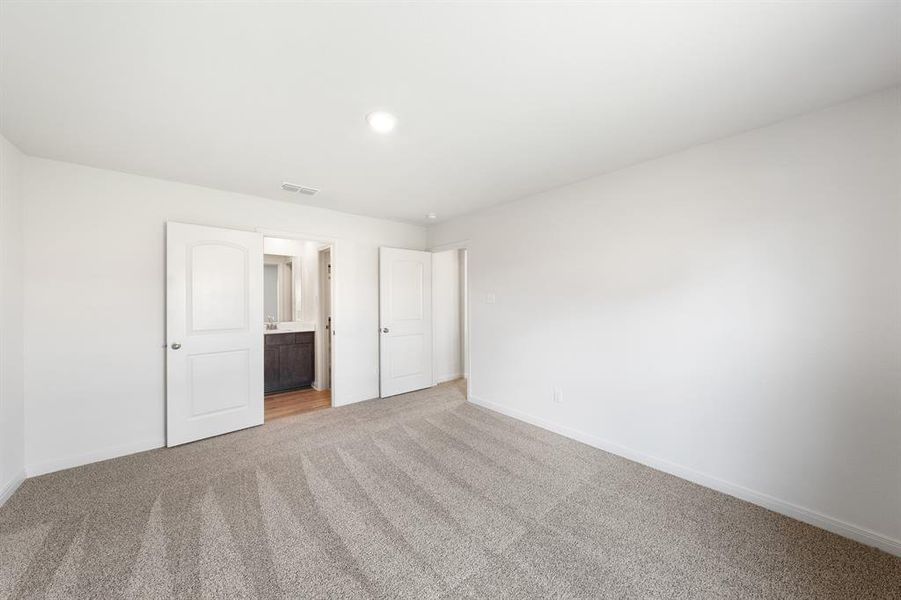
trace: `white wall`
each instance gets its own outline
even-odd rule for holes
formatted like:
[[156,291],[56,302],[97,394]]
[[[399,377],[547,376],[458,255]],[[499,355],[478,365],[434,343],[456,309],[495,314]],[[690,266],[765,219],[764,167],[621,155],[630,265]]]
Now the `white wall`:
[[337,286],[335,302],[337,363],[334,404],[345,404],[378,396],[378,245],[423,249],[426,235],[422,227],[391,222],[42,159],[25,158],[25,264],[25,387],[27,400],[26,459],[30,475],[164,445],[164,257],[164,222],[171,220],[247,229],[257,228],[336,240],[333,262]]
[[0,505],[8,498],[24,478],[24,412],[23,355],[24,351],[23,330],[23,257],[22,246],[23,202],[22,175],[24,156],[4,138],[0,135]]
[[433,254],[432,272],[434,372],[437,382],[443,382],[462,377],[461,340],[460,264],[458,250],[448,250]]
[[294,274],[300,277],[300,285],[302,298],[300,320],[306,324],[317,325],[319,318],[319,268],[319,258],[318,254],[321,243],[310,241],[304,241],[299,255],[301,259],[301,271]]
[[[471,393],[476,401],[898,553],[901,539],[901,276],[899,246],[901,235],[901,107],[898,88],[484,211],[430,229],[431,247],[468,239],[471,306]],[[553,403],[554,389],[563,391],[563,403]]]

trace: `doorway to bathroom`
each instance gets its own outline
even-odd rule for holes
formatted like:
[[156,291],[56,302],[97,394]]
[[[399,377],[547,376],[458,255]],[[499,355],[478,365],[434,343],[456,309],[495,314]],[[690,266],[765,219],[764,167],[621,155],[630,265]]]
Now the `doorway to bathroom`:
[[332,403],[332,315],[331,306],[333,280],[331,259],[333,244],[327,241],[265,235],[263,239],[264,351],[264,420],[268,421],[330,407]]

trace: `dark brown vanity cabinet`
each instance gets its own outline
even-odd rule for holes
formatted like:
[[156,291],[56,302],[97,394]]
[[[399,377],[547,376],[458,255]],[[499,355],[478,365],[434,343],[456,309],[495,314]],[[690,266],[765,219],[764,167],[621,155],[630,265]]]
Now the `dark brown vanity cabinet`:
[[264,385],[266,393],[288,390],[310,386],[314,379],[314,332],[299,332],[297,333],[272,333],[264,336],[265,355],[264,360]]

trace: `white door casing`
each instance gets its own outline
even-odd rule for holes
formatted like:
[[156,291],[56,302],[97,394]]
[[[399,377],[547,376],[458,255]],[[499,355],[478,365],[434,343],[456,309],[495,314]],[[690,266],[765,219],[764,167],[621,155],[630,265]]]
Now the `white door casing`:
[[333,387],[332,376],[332,365],[331,355],[333,326],[332,309],[332,247],[330,246],[318,251],[319,297],[319,329],[322,333],[316,368],[319,389],[329,389]]
[[432,291],[431,287],[432,255],[428,252],[382,247],[380,251],[380,396],[386,397],[432,386]]
[[263,424],[263,242],[260,233],[170,222],[167,226],[167,446],[173,446],[257,425]]

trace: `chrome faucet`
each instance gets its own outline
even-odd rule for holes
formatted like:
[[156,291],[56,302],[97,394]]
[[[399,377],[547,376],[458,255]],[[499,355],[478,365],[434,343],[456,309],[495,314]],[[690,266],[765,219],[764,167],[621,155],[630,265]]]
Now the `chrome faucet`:
[[275,330],[278,328],[278,324],[275,318],[271,315],[267,315],[266,320],[265,327],[266,325],[266,330]]

